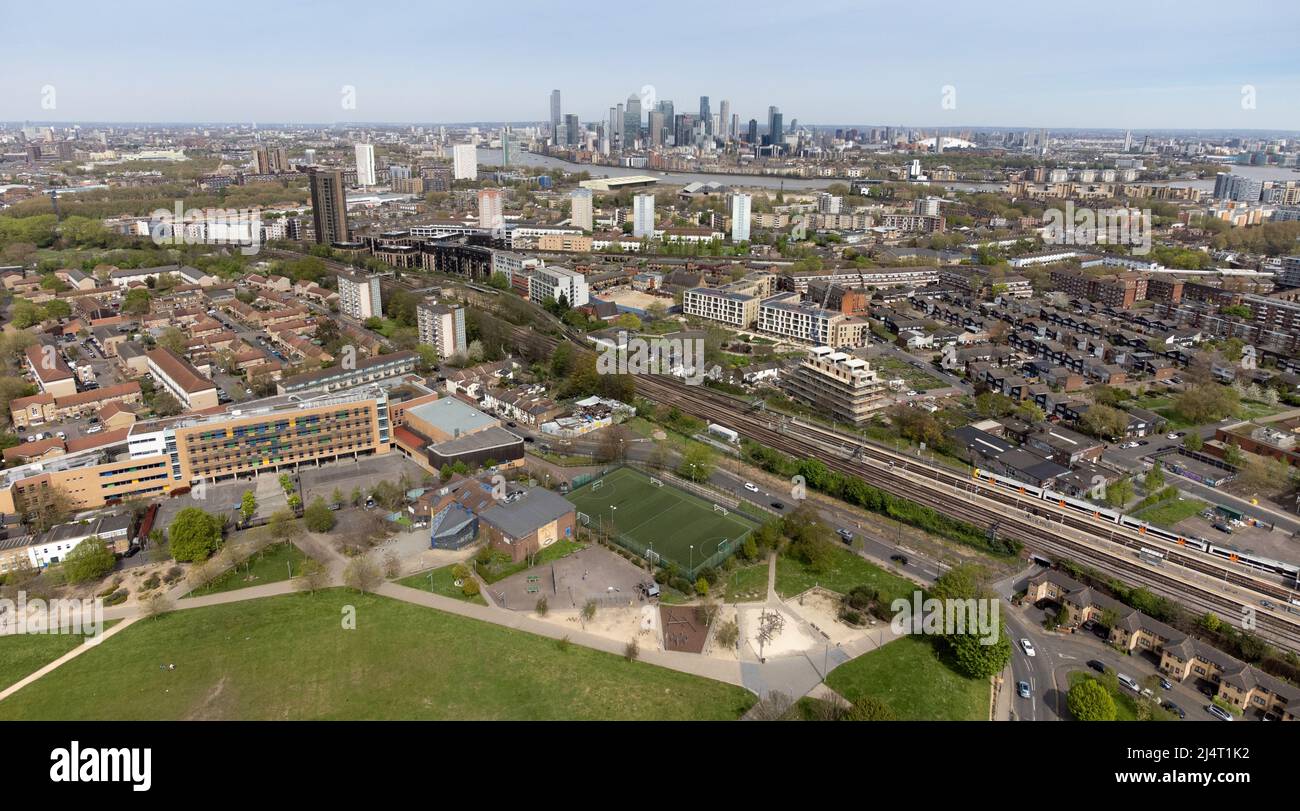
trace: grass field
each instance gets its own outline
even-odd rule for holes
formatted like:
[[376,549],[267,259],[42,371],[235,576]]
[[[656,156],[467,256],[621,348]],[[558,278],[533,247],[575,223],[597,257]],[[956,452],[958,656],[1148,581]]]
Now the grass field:
[[487,605],[486,601],[479,593],[472,596],[466,596],[462,588],[456,586],[453,570],[457,564],[454,564],[408,576],[397,581],[398,584],[481,605]]
[[[1069,674],[1069,682],[1071,687],[1084,680],[1095,681],[1102,685],[1111,695],[1116,707],[1116,721],[1139,721],[1137,701],[1133,693],[1127,689],[1109,686],[1107,682],[1083,671],[1074,671]],[[1174,720],[1174,715],[1161,707],[1155,707],[1152,713],[1151,720],[1164,721]]]
[[905,579],[871,563],[846,549],[836,548],[832,556],[832,565],[824,571],[814,572],[800,561],[781,555],[777,560],[775,587],[779,595],[786,598],[799,594],[816,585],[845,595],[856,586],[866,585],[876,589],[886,604],[897,598],[910,599],[913,592],[920,587]]
[[195,597],[286,580],[301,572],[301,563],[306,556],[295,546],[287,542],[268,547],[264,552],[245,563],[224,573],[205,586],[190,592],[186,597]]
[[987,720],[989,711],[990,685],[987,680],[966,678],[958,674],[941,661],[933,643],[927,638],[907,635],[832,670],[826,680],[826,684],[851,703],[865,696],[873,696],[888,704],[900,720]]
[[766,598],[769,566],[766,560],[760,562],[741,566],[730,572],[725,581],[724,599],[728,602],[762,600]]
[[1141,518],[1157,526],[1169,528],[1186,519],[1196,515],[1206,508],[1208,504],[1197,499],[1183,498],[1171,498],[1151,506],[1139,512],[1135,517]]
[[[0,690],[22,679],[81,644],[87,638],[80,634],[0,634]],[[119,620],[105,621],[102,631],[106,631]]]
[[591,517],[591,530],[612,525],[625,546],[640,554],[647,546],[665,560],[675,562],[684,571],[697,567],[721,548],[728,553],[734,552],[744,537],[756,527],[754,523],[732,512],[725,515],[714,510],[712,502],[668,485],[657,487],[651,485],[649,476],[632,468],[622,467],[605,476],[601,487],[592,490],[595,481],[572,492],[567,497],[579,511]]
[[[173,612],[158,619],[141,621],[0,703],[0,719],[585,719],[736,719],[753,704],[753,696],[741,688],[572,645],[564,649],[550,639],[382,597],[332,589]],[[356,629],[341,628],[342,610],[355,606]]]

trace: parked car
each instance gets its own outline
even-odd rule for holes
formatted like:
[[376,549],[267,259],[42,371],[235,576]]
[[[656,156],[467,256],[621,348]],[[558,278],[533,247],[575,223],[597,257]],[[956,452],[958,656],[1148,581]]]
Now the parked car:
[[1033,657],[1037,654],[1032,643],[1028,638],[1022,638],[1019,643],[1026,656]]
[[1098,660],[1089,660],[1086,665],[1091,669],[1101,674],[1105,674],[1106,670],[1106,666]]
[[1186,719],[1186,712],[1179,706],[1171,702],[1164,702],[1163,706],[1170,712],[1176,715],[1181,719]]
[[1022,680],[1017,683],[1017,689],[1018,695],[1022,698],[1031,698],[1031,693],[1030,686],[1028,682]]
[[1167,691],[1172,690],[1172,685],[1170,681],[1165,678],[1161,677],[1159,681],[1160,685],[1162,689]]
[[1166,435],[1166,439],[1174,440],[1178,439],[1181,435],[1179,433],[1171,432]]
[[1116,675],[1120,685],[1136,693],[1141,693],[1142,689],[1139,683],[1132,677],[1126,674],[1121,673]]
[[1217,705],[1212,703],[1205,706],[1205,710],[1211,715],[1220,720],[1227,721],[1231,721],[1235,720],[1232,714]]
[[846,529],[838,529],[837,533],[845,543],[851,543],[854,539],[854,533]]
[[771,507],[776,510],[782,510],[786,507],[783,503],[774,501],[770,503]]

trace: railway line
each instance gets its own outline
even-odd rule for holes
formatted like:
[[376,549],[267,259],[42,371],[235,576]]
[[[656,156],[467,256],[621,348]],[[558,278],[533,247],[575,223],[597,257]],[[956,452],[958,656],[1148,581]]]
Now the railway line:
[[[732,428],[751,439],[796,458],[818,458],[831,469],[860,478],[873,486],[978,526],[997,526],[1000,533],[1024,543],[1027,547],[1120,575],[1124,579],[1187,605],[1234,620],[1252,612],[1259,634],[1288,649],[1300,650],[1300,618],[1284,610],[1263,606],[1262,600],[1269,597],[1284,600],[1295,595],[1281,584],[1247,572],[1234,571],[1212,558],[1199,559],[1196,553],[1184,552],[1160,565],[1140,560],[1133,554],[1136,541],[1125,528],[1093,524],[1044,501],[1018,499],[959,472],[934,467],[919,459],[868,443],[857,437],[850,438],[833,431],[810,430],[805,423],[779,422],[773,415],[749,413],[734,399],[663,378],[642,376],[637,389],[649,399],[672,404],[686,412]],[[1142,538],[1142,545],[1151,545],[1151,539]]]

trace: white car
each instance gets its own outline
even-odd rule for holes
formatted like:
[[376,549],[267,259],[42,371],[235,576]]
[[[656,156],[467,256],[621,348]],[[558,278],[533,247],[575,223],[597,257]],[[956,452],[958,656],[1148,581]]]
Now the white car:
[[759,493],[759,488],[751,482],[746,482],[744,485],[745,489],[751,492]]
[[1032,643],[1028,638],[1021,638],[1020,644],[1026,656],[1033,657],[1037,654]]
[[909,390],[906,392],[907,396],[915,396],[919,393],[915,390]]
[[1166,435],[1166,438],[1170,440],[1175,440],[1179,438],[1177,433],[1171,432]]

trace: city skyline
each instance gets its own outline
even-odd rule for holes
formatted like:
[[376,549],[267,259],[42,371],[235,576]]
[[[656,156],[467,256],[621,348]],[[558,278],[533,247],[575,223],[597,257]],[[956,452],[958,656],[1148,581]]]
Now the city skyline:
[[[1300,108],[1290,102],[1300,89],[1300,69],[1291,46],[1297,25],[1287,24],[1282,3],[1256,0],[1207,31],[1195,19],[1219,8],[1202,2],[1146,8],[1112,3],[1083,19],[1058,17],[1048,9],[1021,3],[995,9],[953,8],[938,18],[928,10],[822,2],[735,18],[724,10],[689,6],[692,24],[657,38],[658,59],[647,61],[639,50],[537,65],[540,51],[528,45],[557,38],[590,43],[645,23],[630,10],[614,10],[595,19],[502,15],[493,22],[493,47],[486,52],[473,37],[449,38],[435,54],[394,52],[385,59],[352,45],[320,65],[316,46],[337,14],[353,13],[344,3],[322,3],[307,20],[297,10],[257,8],[262,25],[223,41],[222,57],[202,57],[175,18],[125,12],[114,16],[69,14],[57,29],[32,19],[12,20],[9,80],[0,91],[0,119],[13,121],[202,123],[275,121],[311,124],[378,124],[549,121],[549,92],[560,89],[565,113],[586,122],[606,120],[609,107],[646,88],[688,110],[703,96],[728,102],[743,124],[774,105],[803,124],[872,123],[927,127],[1044,127],[1051,128],[1300,130]],[[474,9],[447,8],[427,17],[414,7],[396,5],[376,11],[376,20],[400,15],[413,42],[439,31],[477,24]],[[768,50],[757,37],[777,25],[790,46]],[[451,79],[444,66],[454,62],[476,65],[468,80]],[[1117,19],[1131,32],[1153,31],[1137,48],[1132,37],[1114,37]],[[67,39],[84,43],[55,61],[41,55],[62,50]],[[126,79],[113,93],[101,92],[104,74]],[[113,44],[128,39],[152,43],[150,48],[123,50]],[[979,48],[942,47],[941,42],[980,42]],[[279,33],[291,24],[300,35],[286,41]],[[1277,17],[1280,25],[1256,26],[1260,17]],[[671,15],[678,4],[666,3],[661,13]],[[893,31],[923,36],[878,36]],[[1250,45],[1224,50],[1223,42]]]

